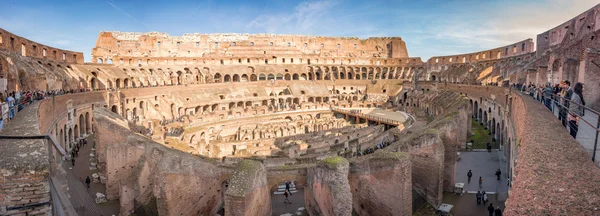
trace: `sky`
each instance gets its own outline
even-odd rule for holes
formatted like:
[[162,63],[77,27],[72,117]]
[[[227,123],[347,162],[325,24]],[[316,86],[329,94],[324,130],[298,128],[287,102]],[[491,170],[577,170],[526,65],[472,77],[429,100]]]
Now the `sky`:
[[148,32],[152,31],[165,32],[171,35],[181,35],[185,33],[260,33],[293,34],[326,36],[379,37],[399,36],[405,40],[410,57],[421,57],[424,61],[433,56],[450,55],[480,51],[510,44],[529,38],[535,39],[537,35],[563,23],[598,4],[598,0],[410,0],[395,0],[391,1],[375,0],[362,1],[354,0],[308,0],[304,1],[276,0],[231,1],[227,0],[186,0],[182,1],[134,0],[0,0],[0,27],[15,34],[46,45],[84,53],[86,62],[91,59],[91,51],[95,44],[100,31]]

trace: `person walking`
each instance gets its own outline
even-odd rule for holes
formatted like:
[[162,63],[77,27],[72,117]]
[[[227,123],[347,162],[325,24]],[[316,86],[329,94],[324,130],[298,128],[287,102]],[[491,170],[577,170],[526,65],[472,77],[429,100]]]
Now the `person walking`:
[[487,143],[487,148],[488,152],[490,152],[491,154],[492,145],[489,143]]
[[74,168],[75,162],[75,158],[73,157],[71,159],[72,165]]
[[494,216],[495,208],[494,208],[492,203],[491,202],[487,209],[489,214],[489,216]]
[[288,198],[289,194],[287,190],[283,192],[285,193],[283,194],[285,198],[284,201],[284,203],[287,203],[292,204],[289,200]]
[[468,183],[470,183],[472,175],[473,175],[471,170],[469,170],[467,174],[468,179]]
[[85,182],[87,186],[87,188],[90,188],[90,185],[91,181],[89,176],[87,176]]
[[292,195],[290,189],[290,181],[286,181],[285,184],[286,189],[285,190],[289,193],[290,197]]
[[13,94],[11,93],[9,93],[9,97],[6,100],[9,106],[9,119],[13,119],[15,114],[15,98],[13,98]]
[[482,185],[483,181],[481,175],[479,178],[479,188],[482,189]]
[[498,168],[495,174],[497,176],[497,180],[500,180],[501,172],[500,168],[499,170]]
[[481,192],[479,190],[476,195],[477,203],[476,201],[477,205],[480,205],[481,204],[482,196]]
[[486,204],[488,200],[488,199],[487,195],[485,191],[483,191],[482,194],[482,200],[484,204]]
[[581,117],[585,115],[584,111],[585,101],[583,95],[584,85],[579,82],[575,86],[573,92],[571,96],[571,103],[569,107],[569,112],[568,117],[570,133],[572,137],[576,139],[578,131],[578,124]]
[[502,216],[502,211],[499,206],[497,208],[496,206],[495,215],[496,216]]

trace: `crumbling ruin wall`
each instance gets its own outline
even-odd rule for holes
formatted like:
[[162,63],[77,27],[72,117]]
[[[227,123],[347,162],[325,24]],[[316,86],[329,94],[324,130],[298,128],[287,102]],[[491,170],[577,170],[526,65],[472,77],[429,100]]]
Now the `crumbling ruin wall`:
[[267,182],[267,172],[263,164],[257,161],[245,160],[238,163],[232,176],[230,182],[225,199],[225,216],[266,216],[271,214],[271,203],[269,190]]
[[379,151],[371,155],[350,161],[350,168],[349,181],[353,199],[353,210],[362,216],[378,215],[412,215],[412,188],[411,163],[408,152],[396,152]]
[[97,108],[94,116],[97,126],[97,145],[106,145],[106,159],[107,163],[105,172],[107,177],[107,196],[111,199],[119,198],[121,205],[121,212],[126,215],[134,212],[137,208],[147,205],[155,200],[156,206],[148,206],[156,209],[160,215],[209,215],[214,214],[223,206],[224,184],[232,172],[228,167],[221,167],[209,161],[187,153],[168,148],[138,134],[131,132],[125,122],[119,115],[102,108]]
[[352,211],[352,196],[348,179],[349,162],[345,159],[336,155],[336,157],[327,158],[320,162],[314,167],[308,168],[307,179],[307,187],[305,187],[305,202],[307,211],[311,215],[336,216],[344,216],[351,215]]

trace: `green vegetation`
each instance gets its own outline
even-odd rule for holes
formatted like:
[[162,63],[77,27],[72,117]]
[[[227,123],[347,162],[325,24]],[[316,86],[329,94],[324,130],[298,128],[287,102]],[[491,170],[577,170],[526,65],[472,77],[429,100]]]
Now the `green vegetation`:
[[348,164],[348,161],[342,157],[338,156],[334,156],[336,157],[330,157],[323,160],[322,159],[323,164],[324,164],[331,168],[335,168],[339,166],[344,164]]
[[488,143],[492,143],[492,138],[493,136],[489,134],[491,132],[488,130],[482,125],[477,121],[474,119],[472,119],[472,127],[473,137],[472,135],[470,139],[473,141],[473,149],[486,149],[486,144]]

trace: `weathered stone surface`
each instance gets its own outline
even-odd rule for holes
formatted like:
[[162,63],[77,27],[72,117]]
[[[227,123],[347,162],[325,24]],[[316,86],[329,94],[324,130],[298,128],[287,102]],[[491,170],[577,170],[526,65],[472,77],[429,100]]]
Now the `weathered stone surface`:
[[230,180],[225,199],[225,216],[243,216],[262,215],[266,216],[271,214],[271,205],[269,189],[267,183],[267,175],[266,170],[260,162],[249,160],[245,160],[238,163]]
[[353,207],[354,211],[363,216],[374,215],[412,215],[412,180],[410,155],[405,152],[396,152],[378,151],[371,155],[350,161],[350,166],[349,181],[353,198]]
[[307,185],[305,188],[305,198],[306,208],[310,215],[315,215],[334,216],[351,215],[352,211],[352,196],[348,179],[349,167],[349,162],[345,159],[339,156],[325,159],[316,166],[308,169],[307,178]]

